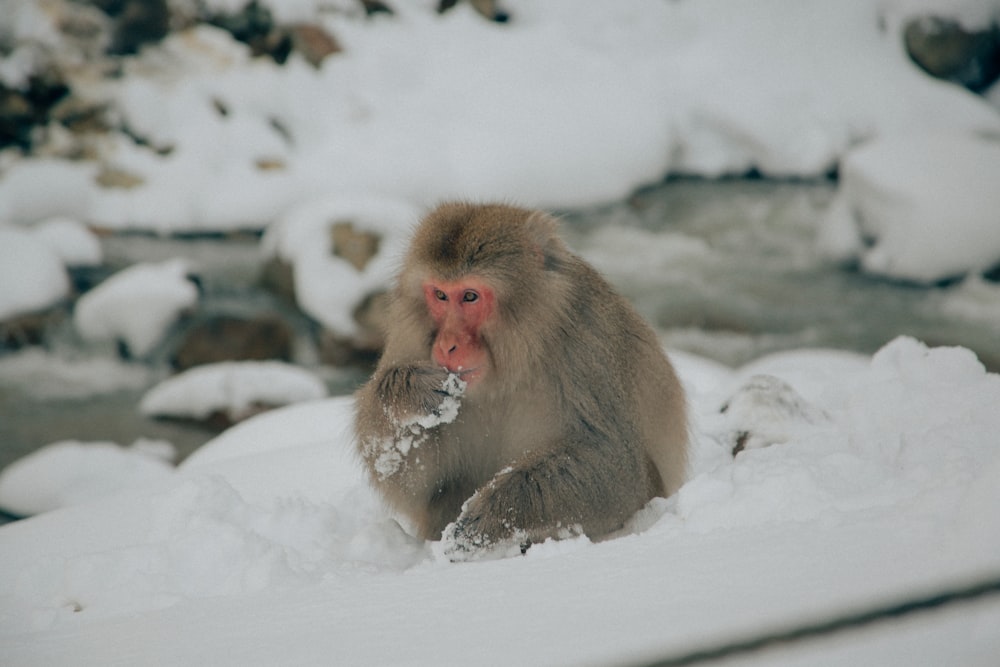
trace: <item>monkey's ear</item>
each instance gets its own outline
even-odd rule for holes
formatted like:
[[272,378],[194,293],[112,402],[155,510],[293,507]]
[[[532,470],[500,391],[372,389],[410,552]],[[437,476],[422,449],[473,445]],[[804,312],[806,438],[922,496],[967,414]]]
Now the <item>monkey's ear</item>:
[[558,234],[559,223],[555,217],[540,211],[533,211],[525,221],[525,228],[531,245],[536,248],[543,267],[549,270],[559,264],[561,259],[567,250]]

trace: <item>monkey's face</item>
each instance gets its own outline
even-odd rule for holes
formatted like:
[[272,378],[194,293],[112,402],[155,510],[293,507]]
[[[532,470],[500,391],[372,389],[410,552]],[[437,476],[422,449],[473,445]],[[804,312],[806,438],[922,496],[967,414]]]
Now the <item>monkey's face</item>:
[[435,363],[458,375],[468,383],[470,388],[482,380],[489,370],[489,355],[482,333],[483,326],[496,316],[496,293],[484,280],[473,277],[464,277],[453,281],[430,279],[424,282],[423,289],[427,308],[435,324],[436,332],[431,351],[432,358]]

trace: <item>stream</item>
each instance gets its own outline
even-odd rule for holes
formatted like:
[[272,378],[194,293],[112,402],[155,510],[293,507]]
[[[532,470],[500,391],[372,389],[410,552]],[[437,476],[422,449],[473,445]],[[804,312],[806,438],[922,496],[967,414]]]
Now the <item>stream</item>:
[[[761,180],[675,180],[639,191],[625,201],[582,210],[560,211],[569,244],[601,270],[660,331],[666,344],[737,366],[768,352],[805,347],[829,347],[871,353],[899,334],[913,335],[931,345],[961,345],[974,350],[990,370],[1000,370],[1000,285],[974,278],[948,287],[927,288],[879,280],[827,261],[816,249],[816,231],[836,186],[831,182],[777,182]],[[189,423],[147,419],[138,413],[137,403],[147,389],[170,373],[164,358],[145,363],[121,362],[113,345],[84,345],[74,334],[68,316],[43,346],[0,354],[0,468],[44,445],[64,439],[113,441],[126,446],[140,437],[170,441],[182,458],[215,435],[212,430]],[[112,271],[139,261],[156,261],[178,256],[188,257],[198,270],[204,292],[199,309],[204,312],[281,312],[295,327],[294,361],[319,373],[334,394],[349,393],[367,377],[364,368],[336,369],[320,365],[308,323],[277,297],[258,287],[262,264],[256,236],[182,239],[120,234],[103,239],[106,267]]]

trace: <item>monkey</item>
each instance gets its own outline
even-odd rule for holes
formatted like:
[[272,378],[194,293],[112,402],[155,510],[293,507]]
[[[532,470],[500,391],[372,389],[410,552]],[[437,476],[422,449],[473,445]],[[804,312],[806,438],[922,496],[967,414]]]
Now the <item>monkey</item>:
[[419,538],[442,541],[446,555],[454,561],[526,551],[533,543],[584,535],[595,542],[622,528],[630,517],[654,497],[672,495],[680,486],[686,473],[688,441],[686,402],[682,387],[652,328],[596,270],[568,249],[558,232],[558,220],[547,213],[506,204],[447,202],[430,211],[416,227],[392,291],[385,348],[372,376],[355,394],[356,449],[372,483],[391,510],[408,522]]

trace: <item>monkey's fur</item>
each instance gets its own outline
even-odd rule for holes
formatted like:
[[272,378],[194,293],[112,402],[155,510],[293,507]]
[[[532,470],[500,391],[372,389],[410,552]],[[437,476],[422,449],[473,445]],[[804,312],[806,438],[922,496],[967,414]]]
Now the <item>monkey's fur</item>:
[[[594,269],[569,251],[557,234],[557,221],[543,213],[509,206],[448,203],[429,213],[417,228],[393,293],[386,347],[372,379],[358,392],[356,415],[358,450],[368,467],[372,483],[395,511],[409,519],[420,538],[437,539],[445,530],[446,553],[459,560],[496,547],[520,546],[522,552],[533,542],[579,534],[596,540],[618,529],[652,497],[672,495],[684,478],[687,456],[687,423],[683,390],[652,329]],[[496,307],[478,330],[486,360],[482,374],[463,394],[454,374],[432,360],[432,348],[439,334],[425,298],[427,280],[463,281],[471,275],[493,289]]]

